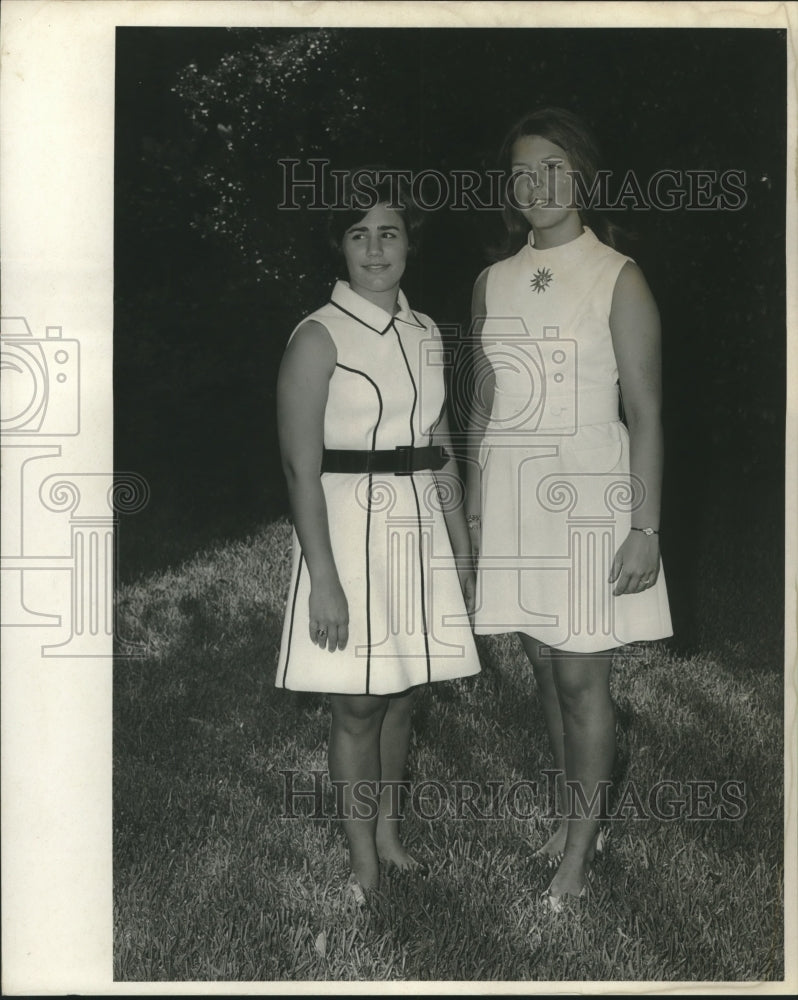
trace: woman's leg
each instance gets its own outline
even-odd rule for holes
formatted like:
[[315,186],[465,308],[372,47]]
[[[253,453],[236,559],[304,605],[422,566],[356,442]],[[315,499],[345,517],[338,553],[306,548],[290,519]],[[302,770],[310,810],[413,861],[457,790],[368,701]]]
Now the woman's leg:
[[[332,714],[328,753],[330,779],[340,783],[339,803],[342,810],[342,820],[349,847],[351,869],[361,886],[367,889],[377,887],[379,878],[379,865],[375,840],[378,808],[378,787],[380,776],[380,730],[389,705],[389,698],[381,696],[332,694],[330,698]],[[370,786],[361,786],[361,796],[357,795],[356,785],[360,782],[369,782]]]
[[[605,799],[615,758],[615,716],[609,685],[612,651],[594,654],[568,654],[554,651],[553,656],[553,676],[559,699],[563,723],[566,778],[578,786],[581,795],[569,794],[572,809],[568,821],[564,856],[550,887],[552,895],[579,894],[585,882],[595,848],[595,840],[599,825],[598,806]],[[595,801],[594,814],[588,815],[583,804]]]
[[381,791],[379,815],[376,830],[376,844],[379,857],[395,864],[400,868],[415,867],[415,861],[402,845],[400,838],[401,819],[398,815],[403,797],[403,788],[399,785],[407,779],[407,760],[409,747],[414,690],[410,690],[404,694],[391,697],[382,724],[380,743],[381,781],[385,784]]
[[[553,759],[553,767],[557,771],[556,786],[557,811],[560,816],[568,813],[568,798],[565,785],[566,771],[563,722],[559,697],[553,675],[551,650],[532,636],[519,634],[523,648],[532,666],[541,699],[543,713]],[[538,853],[552,857],[562,853],[565,848],[567,829],[567,824],[563,818],[552,835],[542,847]]]

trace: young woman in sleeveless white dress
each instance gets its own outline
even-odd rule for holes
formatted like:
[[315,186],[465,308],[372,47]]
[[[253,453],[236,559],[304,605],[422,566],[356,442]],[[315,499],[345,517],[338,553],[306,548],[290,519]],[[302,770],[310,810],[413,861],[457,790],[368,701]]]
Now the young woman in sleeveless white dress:
[[414,689],[423,684],[476,674],[480,669],[469,618],[473,606],[474,574],[457,470],[452,459],[445,408],[443,352],[439,333],[431,319],[411,310],[399,286],[405,265],[414,206],[388,208],[390,192],[375,206],[331,213],[336,244],[346,261],[350,282],[337,282],[329,303],[306,318],[290,336],[278,379],[278,417],[280,441],[294,524],[293,564],[276,684],[287,689],[329,693],[332,712],[329,746],[329,777],[343,789],[340,805],[350,856],[350,887],[358,902],[378,883],[380,859],[405,870],[419,867],[400,842],[396,790],[405,777]]
[[[472,412],[467,510],[478,567],[475,633],[517,632],[533,668],[540,693],[566,817],[539,853],[558,868],[545,897],[558,910],[566,897],[582,895],[601,833],[597,814],[582,807],[597,795],[603,803],[615,755],[615,716],[608,686],[613,649],[623,644],[669,636],[672,624],[658,546],[663,449],[660,413],[660,329],[656,305],[638,266],[598,238],[575,202],[574,174],[589,191],[596,173],[595,147],[584,125],[567,111],[549,109],[526,116],[510,131],[502,152],[511,180],[504,214],[513,253],[485,270],[476,281],[473,299],[474,329],[479,331],[474,376],[483,391]],[[620,390],[626,424],[620,420]],[[573,785],[582,793],[571,799]]]

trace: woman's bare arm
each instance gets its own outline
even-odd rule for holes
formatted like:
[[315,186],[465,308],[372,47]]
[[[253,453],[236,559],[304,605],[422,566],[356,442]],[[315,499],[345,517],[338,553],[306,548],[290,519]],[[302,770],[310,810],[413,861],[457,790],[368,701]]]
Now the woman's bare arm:
[[[642,498],[632,513],[632,527],[659,529],[664,452],[661,416],[661,365],[660,322],[657,307],[643,274],[636,264],[628,262],[619,274],[614,291],[610,319],[610,325],[630,439],[630,468],[635,490],[642,489]],[[611,579],[616,583],[615,594],[640,592],[642,579],[654,584],[659,571],[660,556],[658,535],[647,535],[633,529],[617,551]]]
[[[309,631],[311,640],[333,651],[344,646],[348,637],[348,608],[333,556],[325,497],[321,484],[320,475],[324,438],[324,418],[329,390],[329,382],[336,363],[336,350],[327,330],[319,323],[308,321],[297,330],[285,351],[278,378],[277,391],[277,411],[280,448],[295,528],[309,572],[311,583],[309,614]],[[317,631],[321,626],[327,634],[319,639]]]
[[[452,550],[454,555],[467,610],[470,614],[474,610],[475,580],[470,537],[465,518],[463,488],[456,459],[451,457],[449,462],[439,471],[434,474],[438,485],[438,494],[440,499]],[[443,447],[452,457],[453,452],[447,415],[445,410],[432,435],[433,444]]]
[[[492,404],[495,381],[492,368],[483,350],[481,336],[486,314],[486,287],[489,268],[485,268],[476,280],[472,296],[471,319],[471,335],[473,339],[470,362],[472,366],[470,385],[474,387],[476,396],[470,400],[467,442],[465,515],[481,515],[481,470],[479,462],[480,448],[488,421]],[[469,525],[472,548],[476,554],[479,550],[480,538],[479,522],[472,520]]]

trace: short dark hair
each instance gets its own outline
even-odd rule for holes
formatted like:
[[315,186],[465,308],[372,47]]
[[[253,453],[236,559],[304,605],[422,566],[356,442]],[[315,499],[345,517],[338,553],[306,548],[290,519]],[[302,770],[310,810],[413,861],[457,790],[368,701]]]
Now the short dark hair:
[[422,211],[413,199],[409,182],[397,172],[382,166],[368,166],[349,171],[344,179],[342,196],[329,211],[327,221],[328,240],[335,253],[341,253],[341,245],[345,234],[351,226],[361,221],[375,205],[384,204],[402,215],[408,239],[408,254],[417,251],[424,219]]

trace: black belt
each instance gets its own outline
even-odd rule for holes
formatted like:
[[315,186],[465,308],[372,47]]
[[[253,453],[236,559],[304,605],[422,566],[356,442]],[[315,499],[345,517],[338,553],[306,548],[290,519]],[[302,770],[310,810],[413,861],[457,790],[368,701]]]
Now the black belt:
[[439,471],[451,458],[442,446],[428,446],[416,448],[409,446],[400,446],[391,450],[347,450],[325,449],[323,453],[321,472],[365,474],[369,473],[405,475],[424,470]]

